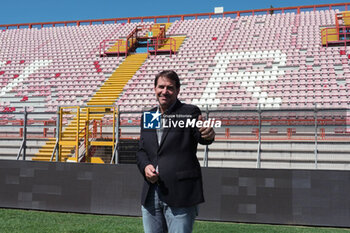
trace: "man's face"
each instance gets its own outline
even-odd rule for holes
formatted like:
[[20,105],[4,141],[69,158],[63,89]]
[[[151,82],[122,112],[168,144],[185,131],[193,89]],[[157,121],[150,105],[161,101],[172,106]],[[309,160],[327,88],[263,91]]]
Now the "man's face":
[[176,100],[180,90],[176,88],[176,86],[175,82],[170,79],[162,76],[158,78],[157,85],[154,89],[155,91],[156,97],[163,111],[167,110]]

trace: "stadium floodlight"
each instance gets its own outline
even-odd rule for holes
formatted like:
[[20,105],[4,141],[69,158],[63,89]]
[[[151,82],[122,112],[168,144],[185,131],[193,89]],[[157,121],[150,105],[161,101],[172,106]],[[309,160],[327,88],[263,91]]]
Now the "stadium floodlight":
[[222,14],[224,11],[224,7],[215,7],[214,9],[214,13],[217,14]]

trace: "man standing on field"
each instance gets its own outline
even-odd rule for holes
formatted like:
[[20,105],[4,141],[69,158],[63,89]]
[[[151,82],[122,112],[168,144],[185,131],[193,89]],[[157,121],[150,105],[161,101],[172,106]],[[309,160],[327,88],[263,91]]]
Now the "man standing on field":
[[[211,144],[214,141],[215,133],[212,127],[179,127],[178,126],[165,127],[160,124],[160,127],[149,129],[145,127],[144,122],[146,121],[144,113],[141,122],[141,131],[139,149],[137,153],[137,164],[139,169],[145,180],[142,195],[142,212],[144,229],[146,233],[159,233],[163,232],[178,233],[188,233],[192,232],[193,224],[198,211],[197,204],[204,202],[201,169],[196,155],[198,143],[205,145]],[[159,106],[154,108],[150,111],[153,115],[152,120],[161,116],[165,121],[177,121],[189,119],[202,120],[200,109],[197,106],[181,103],[177,98],[180,91],[180,81],[178,75],[173,71],[163,71],[156,75],[154,86],[155,93]]]

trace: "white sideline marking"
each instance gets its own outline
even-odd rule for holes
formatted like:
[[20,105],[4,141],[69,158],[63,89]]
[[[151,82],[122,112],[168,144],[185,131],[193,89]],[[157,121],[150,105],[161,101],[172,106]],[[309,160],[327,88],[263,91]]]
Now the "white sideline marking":
[[[216,55],[214,59],[217,63],[212,76],[209,78],[208,83],[200,99],[193,99],[191,103],[197,105],[200,107],[205,107],[207,103],[213,106],[211,107],[218,107],[220,103],[220,99],[215,97],[221,85],[221,82],[238,82],[242,87],[247,87],[247,91],[252,92],[252,96],[258,99],[257,108],[260,103],[262,107],[280,107],[282,100],[280,97],[275,98],[273,97],[269,97],[267,92],[261,91],[261,87],[256,87],[256,81],[269,81],[276,80],[278,75],[284,75],[284,70],[279,70],[277,66],[284,66],[286,63],[286,55],[279,50],[270,50],[266,51],[243,52],[225,53],[220,53]],[[252,59],[259,59],[261,58],[273,58],[272,67],[271,69],[260,72],[239,71],[230,73],[226,71],[229,63],[234,60],[243,59],[247,60]]]
[[0,92],[0,96],[4,96],[7,93],[11,91],[12,91],[13,87],[17,86],[18,84],[22,82],[26,79],[32,74],[34,73],[41,68],[44,67],[48,66],[52,61],[53,60],[39,60],[35,61],[25,68],[21,74],[20,73],[18,78],[12,79],[12,81],[6,86],[2,88]]

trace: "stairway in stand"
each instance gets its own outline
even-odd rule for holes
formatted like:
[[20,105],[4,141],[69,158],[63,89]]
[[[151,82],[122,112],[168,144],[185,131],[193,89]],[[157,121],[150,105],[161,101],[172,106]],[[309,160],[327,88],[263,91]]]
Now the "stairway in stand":
[[[157,49],[162,50],[172,50],[174,52],[178,52],[179,49],[183,42],[186,38],[185,36],[171,36],[173,37],[168,37],[165,41],[166,45],[161,46]],[[172,47],[169,46],[171,45],[167,43],[169,43],[169,39],[174,39],[175,41],[175,49]]]
[[[104,114],[100,112],[105,108],[98,106],[113,105],[119,97],[123,91],[123,88],[145,61],[149,54],[132,54],[127,57],[101,87],[94,95],[87,104],[87,106],[97,106],[95,107],[90,108],[89,119],[92,120],[99,120],[103,118]],[[72,154],[76,140],[77,130],[77,117],[75,117],[65,128],[62,134],[61,141],[62,148],[61,149],[61,161],[66,161]],[[51,156],[54,148],[56,139],[51,137],[47,142],[32,159],[35,161],[50,161]],[[79,128],[80,130],[84,128],[87,118],[86,110],[82,109],[79,120]],[[80,132],[79,138],[83,137],[84,132]]]
[[124,61],[115,71],[103,85],[100,89],[92,98],[86,105],[110,105],[114,104],[117,99],[122,92],[125,85],[132,77],[144,62],[147,58],[148,54],[132,54],[127,57]]

